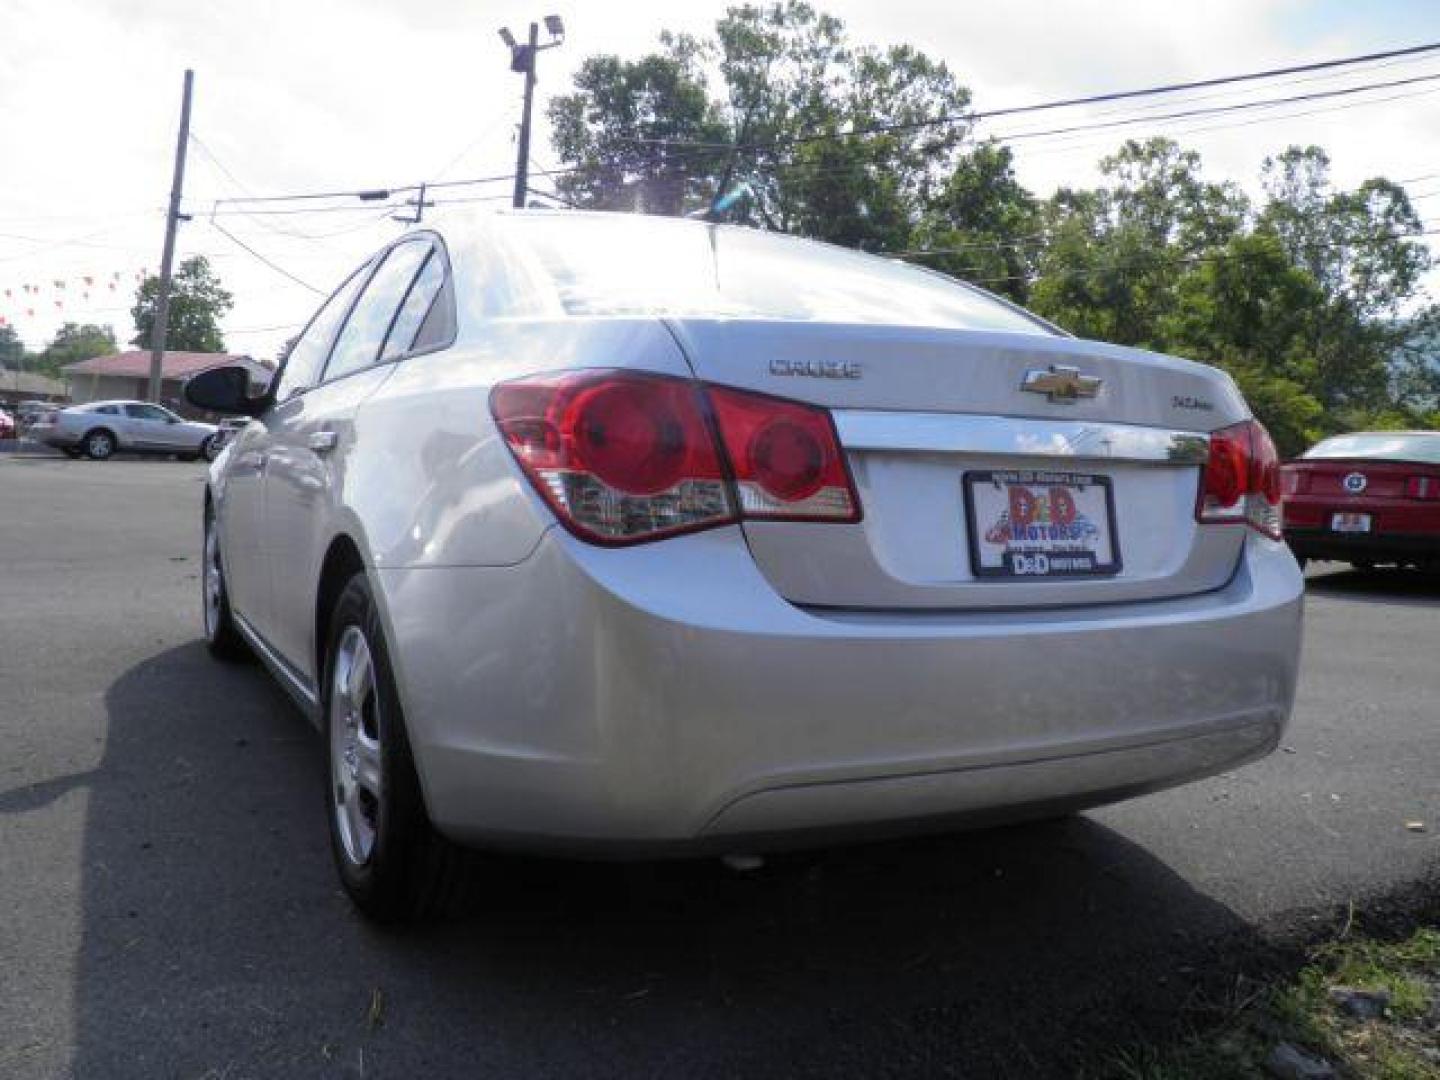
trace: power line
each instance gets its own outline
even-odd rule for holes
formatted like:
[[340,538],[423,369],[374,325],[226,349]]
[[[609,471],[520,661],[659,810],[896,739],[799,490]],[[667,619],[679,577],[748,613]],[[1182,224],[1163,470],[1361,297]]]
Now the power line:
[[[627,137],[626,141],[650,145],[703,147],[708,149],[756,151],[806,143],[965,123],[973,124],[985,120],[1119,100],[1123,100],[1265,79],[1362,63],[1371,61],[1440,51],[1440,42],[1399,49],[1207,79],[1048,101],[1018,106],[945,115],[926,119],[874,125],[841,133],[821,133],[791,137],[766,144],[740,144],[725,142]],[[1404,84],[1405,79],[1375,84],[1370,88]],[[1366,87],[1343,91],[1358,92]],[[1342,91],[1322,92],[1334,95]]]
[[[1009,116],[1249,82],[1440,51],[1440,42],[1213,78],[1034,103],[991,110],[980,110],[919,120],[877,125],[841,133],[800,135],[763,144],[742,144],[716,141],[657,139],[622,135],[624,142],[696,150],[761,152],[818,141],[829,141],[960,123],[972,123]],[[1160,120],[1219,113],[1334,97],[1440,78],[1432,75],[1378,82],[1365,85],[1222,106],[1213,106],[1152,118]],[[419,183],[357,191],[304,192],[285,195],[257,196],[220,200],[227,203],[259,203],[363,197],[383,193],[385,197],[417,190]],[[430,184],[431,188],[459,186],[514,180],[514,173]],[[1144,120],[1133,118],[1046,132],[1024,132],[1014,137],[1021,138],[1140,122]],[[568,175],[583,168],[544,170],[531,175]]]
[[998,136],[1003,142],[1013,142],[1031,138],[1068,134],[1075,132],[1108,129],[1135,124],[1225,114],[1259,108],[1276,107],[1308,101],[1331,99],[1380,89],[1440,81],[1440,73],[1419,76],[1324,91],[1315,91],[1282,97],[1178,111],[1151,117],[1135,117],[1048,129],[1017,132]]
[[251,247],[226,229],[219,223],[212,220],[210,225],[234,243],[266,266],[299,285],[318,295],[325,295],[321,290],[296,276]]

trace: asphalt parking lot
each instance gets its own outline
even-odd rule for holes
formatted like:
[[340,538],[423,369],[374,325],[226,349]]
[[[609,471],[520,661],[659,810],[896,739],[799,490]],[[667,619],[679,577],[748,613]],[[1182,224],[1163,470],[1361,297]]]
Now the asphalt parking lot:
[[1440,584],[1420,578],[1312,568],[1301,700],[1283,752],[1225,777],[1058,823],[783,857],[756,875],[733,875],[712,862],[619,867],[506,860],[475,869],[455,917],[430,928],[382,934],[355,917],[333,879],[321,807],[319,742],[258,667],[215,664],[198,641],[200,464],[0,458],[0,1077],[681,1076],[1074,1075],[1077,1061],[1136,1032],[1175,1028],[1339,913],[1433,902],[1440,879],[1440,674],[1437,649]]

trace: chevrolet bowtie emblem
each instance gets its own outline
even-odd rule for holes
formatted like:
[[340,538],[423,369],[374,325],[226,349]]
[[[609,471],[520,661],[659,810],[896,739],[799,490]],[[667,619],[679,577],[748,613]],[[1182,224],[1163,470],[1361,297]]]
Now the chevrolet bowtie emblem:
[[1052,401],[1074,401],[1080,397],[1091,398],[1096,397],[1103,384],[1103,378],[1084,374],[1076,367],[1051,364],[1048,369],[1032,369],[1026,372],[1021,387],[1023,391],[1046,394]]

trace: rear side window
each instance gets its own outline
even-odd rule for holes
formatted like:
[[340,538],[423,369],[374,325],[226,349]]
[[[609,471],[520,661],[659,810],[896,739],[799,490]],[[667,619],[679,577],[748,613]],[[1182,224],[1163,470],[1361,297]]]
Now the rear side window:
[[124,406],[125,412],[132,418],[151,421],[166,422],[170,419],[171,414],[156,406],[140,403],[132,403]]
[[352,275],[325,303],[290,349],[283,368],[278,376],[275,398],[276,402],[283,402],[316,384],[338,327],[348,311],[356,293],[367,278],[368,264]]
[[377,363],[382,345],[423,261],[427,259],[432,247],[428,240],[406,241],[391,249],[365,289],[336,341],[323,377],[327,380],[337,379]]
[[381,353],[381,360],[392,360],[411,352],[417,347],[417,335],[428,314],[440,295],[445,278],[444,259],[439,250],[432,250],[415,278],[393,322]]

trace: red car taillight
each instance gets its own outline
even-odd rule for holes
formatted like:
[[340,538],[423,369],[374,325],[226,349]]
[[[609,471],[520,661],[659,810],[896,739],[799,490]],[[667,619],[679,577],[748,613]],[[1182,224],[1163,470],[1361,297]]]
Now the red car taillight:
[[1293,467],[1282,468],[1282,495],[1287,498],[1292,495],[1307,494],[1311,488],[1311,478],[1310,473],[1299,468]]
[[490,403],[497,425],[525,475],[567,528],[584,539],[607,544],[635,543],[755,517],[839,521],[858,521],[860,508],[827,410],[726,388],[708,388],[683,378],[619,371],[586,371],[522,379],[495,386]]
[[744,517],[795,520],[859,521],[859,505],[829,411],[814,406],[722,387],[707,389],[735,481]]
[[1250,420],[1211,433],[1209,461],[1203,471],[1196,513],[1197,522],[1209,524],[1245,524],[1274,539],[1281,539],[1283,525],[1279,457],[1273,442],[1264,427],[1256,421]]
[[1440,477],[1422,476],[1409,476],[1406,481],[1406,494],[1408,498],[1425,501],[1440,501]]

